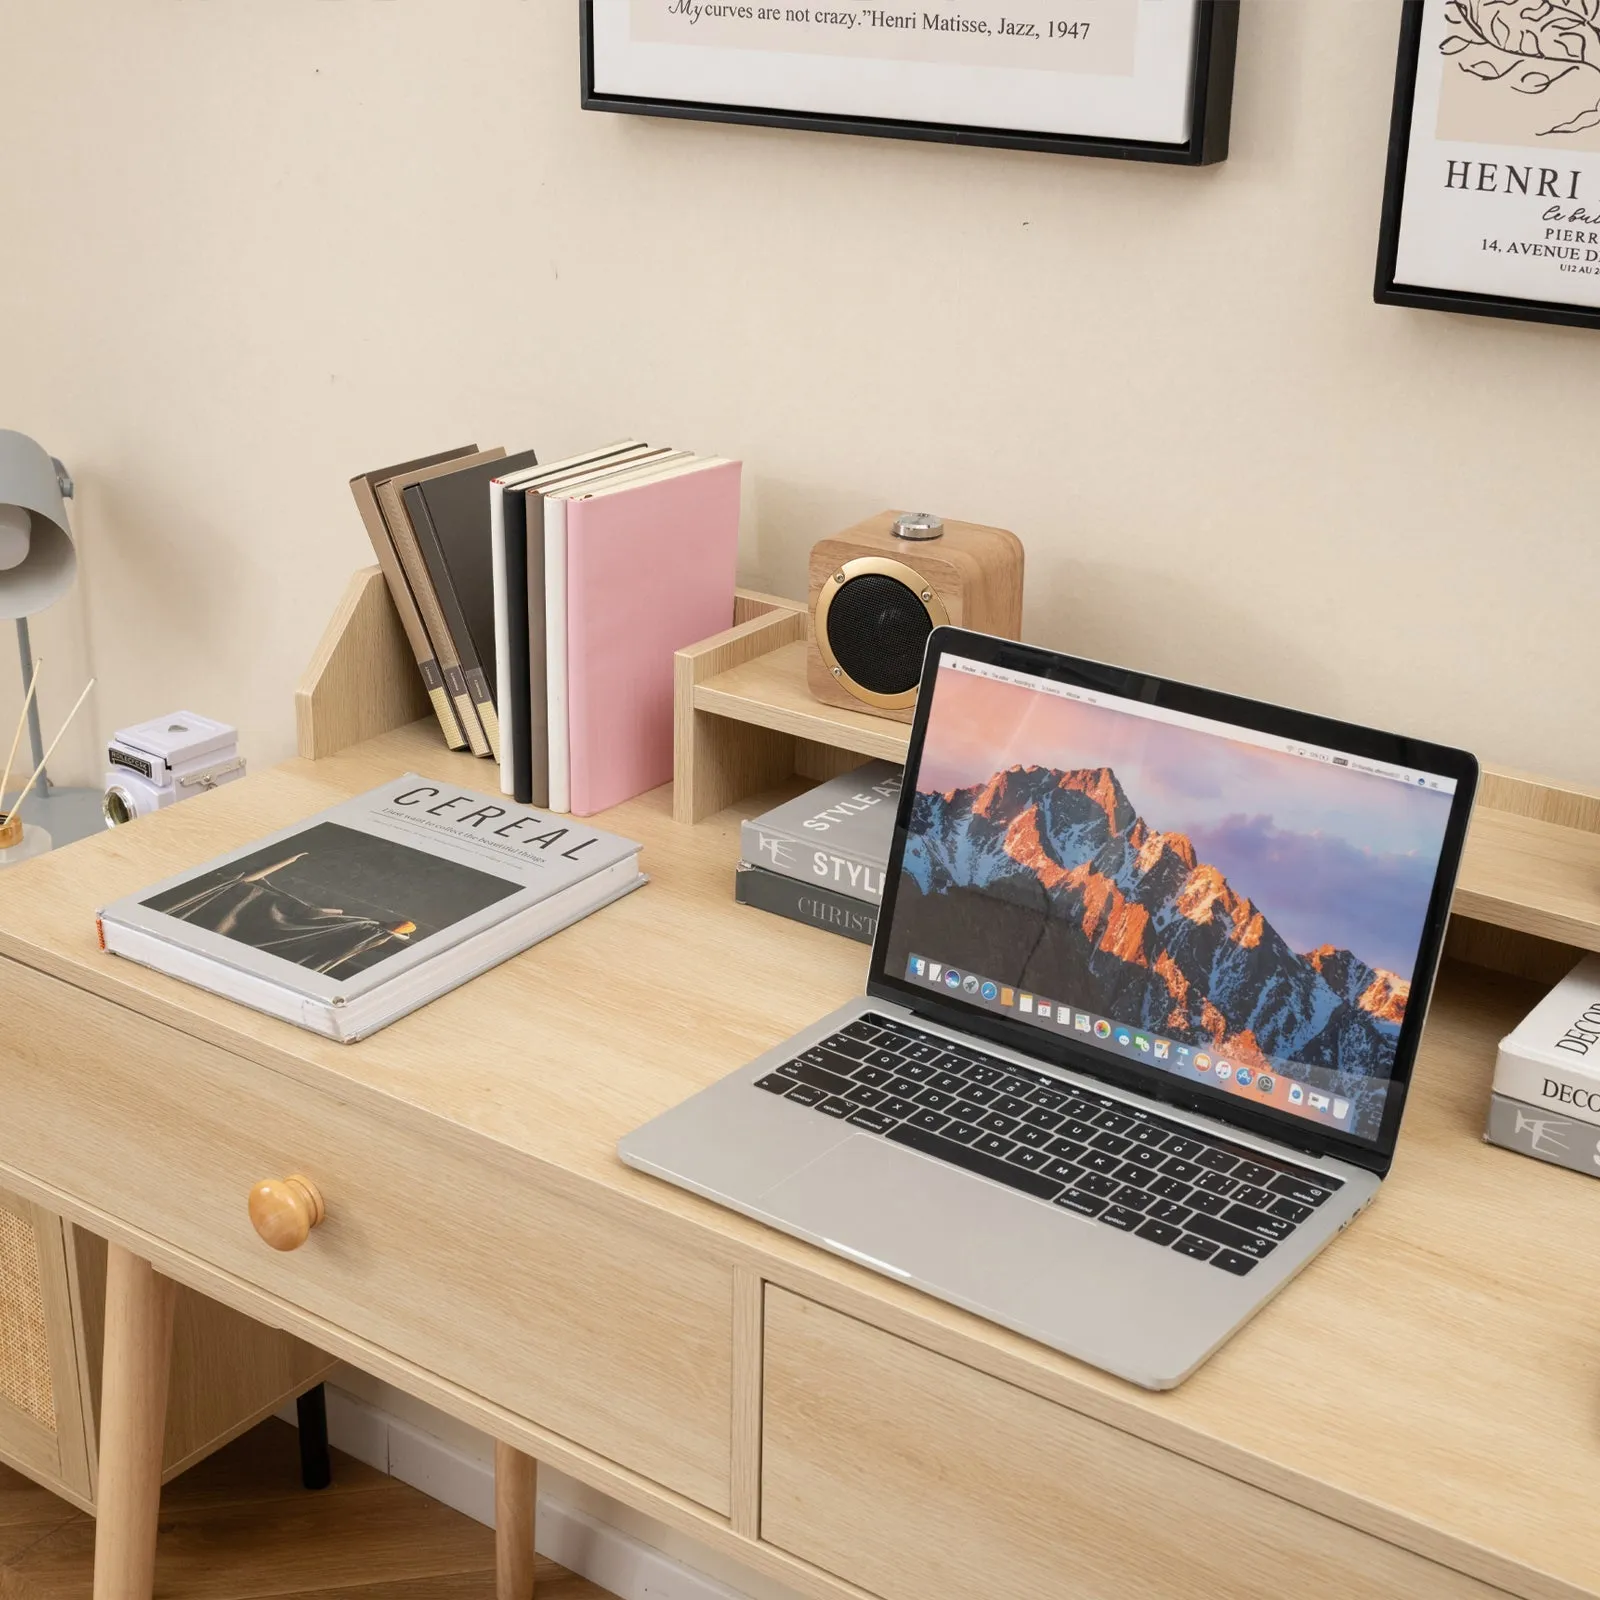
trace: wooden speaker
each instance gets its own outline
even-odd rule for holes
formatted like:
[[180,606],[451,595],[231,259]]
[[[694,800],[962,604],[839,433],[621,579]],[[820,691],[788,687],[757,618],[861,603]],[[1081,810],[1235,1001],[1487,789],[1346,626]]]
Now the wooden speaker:
[[808,686],[816,698],[831,705],[872,712],[901,721],[912,721],[927,638],[935,626],[948,624],[1015,639],[1020,633],[1024,562],[1021,542],[1008,529],[945,521],[927,514],[886,511],[813,546],[809,570]]

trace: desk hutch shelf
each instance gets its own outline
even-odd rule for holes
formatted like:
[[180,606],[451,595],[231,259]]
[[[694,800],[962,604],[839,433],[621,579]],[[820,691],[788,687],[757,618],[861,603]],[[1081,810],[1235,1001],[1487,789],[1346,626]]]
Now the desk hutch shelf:
[[[752,596],[747,603],[764,608],[727,632],[678,654],[678,738],[674,815],[692,823],[793,776],[824,778],[869,758],[905,760],[910,725],[819,703],[806,686],[806,612],[795,602]],[[1486,767],[1453,906],[1450,954],[1501,970],[1552,981],[1569,968],[1577,951],[1600,951],[1600,794]]]

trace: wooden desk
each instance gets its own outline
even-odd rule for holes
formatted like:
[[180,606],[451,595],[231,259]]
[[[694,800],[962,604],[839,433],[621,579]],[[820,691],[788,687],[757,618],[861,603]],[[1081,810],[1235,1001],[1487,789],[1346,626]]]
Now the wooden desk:
[[[1593,1269],[1600,1186],[1480,1143],[1495,1040],[1532,1000],[1532,986],[1465,966],[1446,969],[1419,1062],[1398,1164],[1377,1205],[1179,1391],[1150,1395],[625,1167],[613,1155],[618,1137],[860,990],[863,948],[732,903],[737,814],[689,828],[671,821],[667,790],[599,819],[642,840],[652,885],[361,1044],[345,1048],[100,953],[93,932],[96,906],[408,770],[482,789],[491,774],[418,723],[315,763],[296,761],[0,877],[0,1183],[121,1246],[123,1326],[108,1330],[108,1370],[122,1374],[122,1481],[143,1483],[132,1440],[158,1399],[163,1278],[284,1329],[818,1599],[962,1597],[1487,1597],[1501,1590],[1541,1600],[1600,1594],[1600,1289]],[[251,1232],[244,1200],[253,1183],[294,1171],[321,1185],[328,1219],[295,1254],[276,1255]],[[134,1541],[119,1596],[134,1594],[148,1500],[133,1490],[102,1510],[102,1538]]]

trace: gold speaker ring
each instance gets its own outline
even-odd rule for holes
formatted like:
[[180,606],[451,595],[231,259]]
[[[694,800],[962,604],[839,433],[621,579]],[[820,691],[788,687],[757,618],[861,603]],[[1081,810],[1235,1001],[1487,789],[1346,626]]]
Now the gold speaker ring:
[[814,616],[815,638],[820,652],[834,679],[853,697],[868,705],[885,710],[901,709],[915,704],[919,685],[915,684],[908,690],[892,694],[876,692],[856,681],[838,659],[831,645],[827,625],[830,610],[837,593],[852,579],[869,575],[888,577],[901,583],[927,615],[932,627],[948,625],[949,617],[944,604],[931,584],[924,576],[903,562],[888,557],[862,556],[844,562],[823,584],[817,600]]

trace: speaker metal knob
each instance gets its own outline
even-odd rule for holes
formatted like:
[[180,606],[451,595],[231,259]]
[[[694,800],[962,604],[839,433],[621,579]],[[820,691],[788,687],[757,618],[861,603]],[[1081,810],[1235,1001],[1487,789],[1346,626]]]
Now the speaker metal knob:
[[944,536],[944,520],[933,513],[919,512],[900,515],[894,522],[891,530],[895,538],[916,542],[932,541]]

